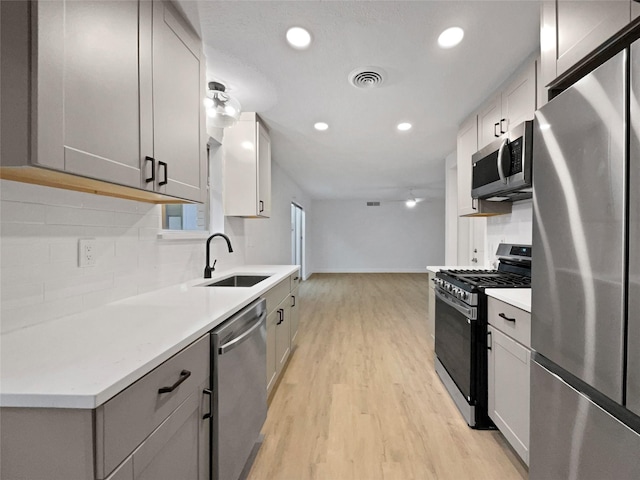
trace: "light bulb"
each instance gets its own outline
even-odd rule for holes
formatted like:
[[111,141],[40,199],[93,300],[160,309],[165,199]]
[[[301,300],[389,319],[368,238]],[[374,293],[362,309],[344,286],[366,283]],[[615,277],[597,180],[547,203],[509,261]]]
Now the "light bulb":
[[323,131],[327,130],[329,126],[328,125],[327,123],[323,122],[318,122],[314,124],[314,127],[316,130]]
[[401,131],[407,131],[412,128],[412,125],[409,123],[404,122],[406,123],[401,123],[397,125],[397,129]]
[[464,36],[464,32],[462,28],[458,27],[452,27],[443,31],[438,38],[438,43],[441,48],[451,48],[459,44],[462,40]]
[[306,49],[310,45],[311,41],[311,36],[309,32],[305,29],[300,27],[292,27],[288,29],[286,34],[286,38],[289,44],[293,47],[297,49]]

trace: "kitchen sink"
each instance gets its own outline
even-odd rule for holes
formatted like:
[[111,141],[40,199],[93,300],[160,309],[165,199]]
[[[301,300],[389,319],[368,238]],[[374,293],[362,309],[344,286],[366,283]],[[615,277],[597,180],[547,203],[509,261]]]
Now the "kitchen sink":
[[268,279],[271,276],[247,275],[237,275],[226,278],[208,284],[202,285],[209,287],[251,287],[264,280]]

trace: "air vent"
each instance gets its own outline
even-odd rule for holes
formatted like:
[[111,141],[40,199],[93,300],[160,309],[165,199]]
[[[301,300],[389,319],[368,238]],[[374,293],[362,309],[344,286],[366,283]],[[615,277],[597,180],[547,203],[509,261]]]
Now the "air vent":
[[380,67],[366,67],[353,70],[348,76],[350,84],[357,88],[367,89],[376,88],[382,85],[386,78],[386,73]]
[[380,202],[378,201],[369,201],[371,202],[367,202],[367,206],[372,207],[376,207],[380,206]]

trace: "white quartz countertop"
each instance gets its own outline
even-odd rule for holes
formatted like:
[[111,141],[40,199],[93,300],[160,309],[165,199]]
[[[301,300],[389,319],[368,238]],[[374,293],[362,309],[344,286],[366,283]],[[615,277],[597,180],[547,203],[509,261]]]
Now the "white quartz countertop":
[[485,289],[485,293],[490,296],[528,312],[531,312],[531,288],[495,288],[493,289]]
[[[279,282],[298,270],[298,265],[263,266],[245,266],[214,273],[213,278],[205,280],[201,278],[116,302],[84,312],[8,333],[0,337],[0,407],[36,407],[92,409],[102,404],[263,294]],[[272,276],[252,287],[240,288],[198,286],[238,273]]]

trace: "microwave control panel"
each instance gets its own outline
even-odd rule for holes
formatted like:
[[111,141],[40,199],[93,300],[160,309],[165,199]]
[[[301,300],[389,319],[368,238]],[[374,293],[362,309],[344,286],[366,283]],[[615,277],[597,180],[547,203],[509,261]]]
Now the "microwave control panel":
[[523,137],[519,137],[511,142],[509,145],[511,156],[511,167],[510,174],[514,174],[519,173],[523,171],[523,162],[522,158],[523,156],[522,152],[523,144]]

